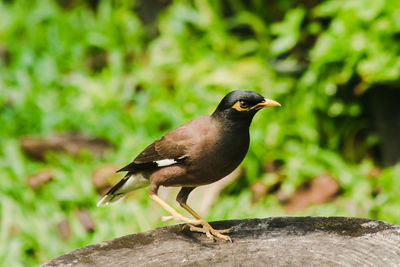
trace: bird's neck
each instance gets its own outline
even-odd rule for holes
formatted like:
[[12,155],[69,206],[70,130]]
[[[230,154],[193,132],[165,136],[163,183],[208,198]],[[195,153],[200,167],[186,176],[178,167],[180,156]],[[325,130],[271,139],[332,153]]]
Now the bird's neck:
[[228,133],[245,135],[249,135],[249,127],[251,123],[251,117],[250,119],[244,118],[232,118],[228,116],[221,116],[221,114],[216,115],[215,113],[212,115],[212,119],[218,122],[217,125],[219,126],[219,130]]

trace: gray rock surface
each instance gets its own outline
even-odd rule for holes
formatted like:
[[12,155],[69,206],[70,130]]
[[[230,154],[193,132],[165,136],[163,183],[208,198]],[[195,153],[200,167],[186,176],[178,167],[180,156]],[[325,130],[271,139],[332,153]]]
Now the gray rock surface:
[[275,218],[221,221],[210,223],[217,229],[232,228],[231,236],[233,243],[220,240],[213,242],[208,239],[203,234],[193,233],[179,225],[159,228],[151,231],[125,236],[75,250],[54,259],[41,266],[176,266],[348,266],[400,266],[400,226],[390,224],[380,221],[358,218],[334,217],[277,217]]

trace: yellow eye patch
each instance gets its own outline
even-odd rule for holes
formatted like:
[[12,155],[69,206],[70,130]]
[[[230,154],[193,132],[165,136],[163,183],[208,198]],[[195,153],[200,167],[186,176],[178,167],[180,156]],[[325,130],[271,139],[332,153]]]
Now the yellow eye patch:
[[241,106],[240,101],[237,101],[232,107],[232,108],[237,110],[238,111],[242,112],[243,111],[247,111],[251,109],[251,107],[243,108]]

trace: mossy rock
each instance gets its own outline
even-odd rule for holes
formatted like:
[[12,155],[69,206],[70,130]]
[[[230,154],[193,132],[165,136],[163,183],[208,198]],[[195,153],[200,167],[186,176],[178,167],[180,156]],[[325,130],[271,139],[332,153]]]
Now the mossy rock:
[[389,224],[381,221],[359,218],[335,217],[279,217],[275,218],[235,220],[214,222],[210,224],[217,229],[231,228],[232,243],[219,240],[212,242],[203,234],[191,232],[180,225],[163,227],[147,232],[129,235],[81,248],[68,253],[54,259],[41,266],[321,266],[400,266],[400,226]]

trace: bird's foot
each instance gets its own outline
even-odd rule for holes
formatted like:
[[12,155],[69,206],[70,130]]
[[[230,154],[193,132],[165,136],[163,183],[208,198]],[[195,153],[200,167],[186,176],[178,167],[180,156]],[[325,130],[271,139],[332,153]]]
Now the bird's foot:
[[195,219],[191,219],[184,216],[178,213],[177,214],[173,214],[170,216],[162,216],[161,219],[163,221],[167,221],[174,220],[178,222],[184,222],[193,225],[198,225],[202,224],[202,220]]
[[223,239],[226,241],[232,242],[231,238],[227,235],[223,235],[223,233],[228,233],[232,230],[230,229],[225,229],[219,230],[212,228],[212,227],[208,222],[204,221],[202,221],[202,227],[198,227],[191,224],[188,224],[190,231],[205,233],[207,237],[213,241],[214,241],[216,237],[219,238]]

